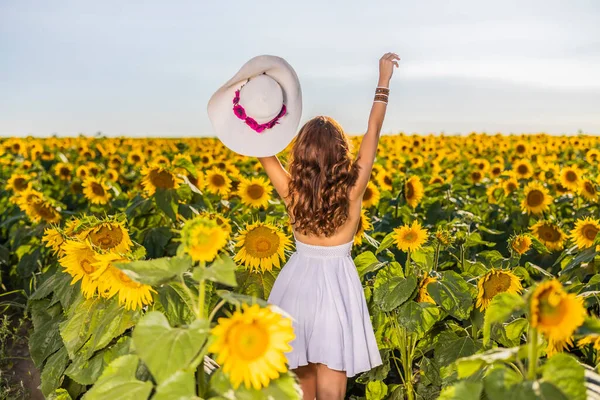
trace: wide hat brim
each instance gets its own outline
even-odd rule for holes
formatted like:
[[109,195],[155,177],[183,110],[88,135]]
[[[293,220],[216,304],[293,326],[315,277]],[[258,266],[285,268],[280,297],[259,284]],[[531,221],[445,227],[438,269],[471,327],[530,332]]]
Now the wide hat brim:
[[[237,153],[248,156],[265,157],[275,155],[285,149],[296,135],[302,112],[302,96],[300,84],[298,77],[291,65],[281,57],[269,55],[262,55],[253,58],[243,65],[239,71],[213,94],[208,103],[208,115],[216,135],[226,147]],[[236,91],[249,79],[263,73],[275,80],[281,87],[283,95],[283,101],[286,106],[287,114],[281,118],[275,126],[260,133],[253,130],[233,113],[233,100]]]

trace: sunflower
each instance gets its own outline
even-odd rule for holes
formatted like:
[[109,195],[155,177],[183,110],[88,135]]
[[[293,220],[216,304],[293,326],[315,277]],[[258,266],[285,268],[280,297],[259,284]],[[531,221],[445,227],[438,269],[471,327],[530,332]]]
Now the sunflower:
[[135,310],[153,302],[152,293],[157,293],[151,286],[134,281],[119,269],[113,266],[112,263],[120,262],[125,263],[130,262],[130,260],[112,252],[96,255],[96,262],[92,265],[97,268],[97,272],[93,274],[98,283],[98,291],[101,296],[109,299],[118,293],[118,303],[129,310]]
[[513,167],[513,171],[516,177],[520,179],[528,179],[534,175],[534,169],[531,163],[527,160],[522,159],[516,162]]
[[520,156],[523,156],[527,154],[528,152],[529,145],[526,142],[522,141],[518,141],[515,146],[514,148],[515,152],[516,153]]
[[428,182],[429,185],[438,184],[444,184],[445,182],[444,178],[436,173],[437,174],[432,175],[429,181]]
[[228,195],[231,189],[231,179],[223,172],[216,168],[212,168],[206,172],[206,190],[211,193],[225,196]]
[[123,164],[123,160],[121,156],[117,154],[113,154],[109,159],[108,164],[110,168],[118,170]]
[[198,190],[202,191],[204,190],[206,185],[205,176],[204,172],[202,171],[197,170],[196,174],[196,178],[190,174],[186,175],[190,183],[195,186]]
[[377,206],[380,200],[380,192],[376,185],[371,181],[369,181],[363,195],[362,202],[362,206],[365,208],[369,208],[373,206]]
[[15,173],[11,175],[7,182],[6,186],[6,190],[9,190],[18,193],[24,192],[26,190],[31,188],[30,176],[28,175]]
[[70,180],[72,175],[73,169],[71,165],[67,163],[60,162],[55,165],[54,170],[54,174],[60,178],[58,179],[65,180]]
[[64,242],[63,236],[57,229],[53,228],[45,228],[44,234],[42,238],[42,242],[46,242],[46,246],[52,249],[53,254],[62,257],[64,253],[61,248],[61,246]]
[[482,181],[484,177],[484,174],[479,170],[473,170],[469,175],[470,179],[472,183],[478,183]]
[[119,178],[119,171],[116,170],[111,168],[106,171],[106,177],[108,181],[114,182],[118,182]]
[[562,169],[560,175],[560,181],[562,186],[576,193],[580,188],[582,171],[578,167],[574,166],[570,166]]
[[527,234],[521,234],[516,236],[511,240],[510,245],[512,249],[520,255],[524,254],[530,249],[532,242],[531,237]]
[[[201,166],[205,169],[207,169],[213,165],[214,159],[211,154],[206,153],[201,156],[200,157],[199,162]],[[256,163],[259,164],[260,166],[260,163]]]
[[183,180],[175,174],[163,164],[155,163],[149,163],[147,166],[143,167],[141,173],[143,178],[141,183],[147,196],[153,196],[156,192],[157,189],[167,190],[172,189],[177,189]]
[[248,179],[242,178],[238,187],[237,193],[240,197],[242,203],[248,206],[256,208],[267,207],[272,192],[272,188],[263,177],[253,177]]
[[191,256],[194,261],[209,262],[213,260],[221,249],[227,244],[229,234],[224,227],[218,225],[217,221],[204,216],[197,216],[192,219],[187,221],[182,229],[181,233],[182,243],[186,252]]
[[353,245],[359,245],[362,243],[363,235],[365,231],[370,231],[374,228],[369,218],[366,213],[366,209],[361,209],[361,216],[359,220],[358,225],[357,231],[354,236]]
[[587,151],[586,156],[586,161],[590,164],[596,164],[600,163],[600,150],[596,149],[591,149]]
[[417,176],[413,176],[407,180],[405,184],[404,190],[405,198],[410,207],[415,208],[419,203],[422,199],[424,194],[424,189],[419,177]]
[[580,192],[588,201],[596,202],[598,199],[598,193],[594,184],[590,179],[586,179],[581,181]]
[[525,197],[521,204],[521,208],[529,214],[532,213],[537,215],[542,213],[548,209],[553,200],[546,188],[537,182],[529,182],[524,191]]
[[575,226],[570,235],[570,237],[577,245],[579,249],[590,247],[593,245],[595,239],[600,231],[600,221],[592,218],[588,216],[582,219],[580,219],[576,222]]
[[450,245],[453,241],[453,238],[450,232],[446,229],[438,228],[434,236],[435,238],[441,245],[446,246]]
[[258,221],[248,225],[240,233],[235,247],[241,247],[233,259],[237,262],[243,263],[246,268],[258,272],[260,267],[261,272],[272,271],[273,266],[280,268],[280,260],[284,260],[284,251],[291,247],[291,241],[288,236],[278,230],[271,224]]
[[125,253],[129,251],[133,244],[130,238],[128,231],[125,227],[122,222],[112,221],[107,222],[102,222],[81,232],[78,237],[82,240],[89,240],[91,244],[98,247],[103,250],[119,253]]
[[562,250],[566,239],[566,235],[559,226],[549,221],[540,221],[530,227],[534,236],[544,244],[550,251],[557,250]]
[[228,375],[235,390],[243,383],[248,388],[253,388],[258,390],[269,385],[270,380],[278,378],[280,373],[285,373],[287,370],[285,353],[292,350],[290,343],[295,337],[292,321],[274,310],[273,306],[262,308],[256,304],[249,306],[243,303],[241,311],[237,310],[228,318],[218,318],[218,324],[210,331],[215,339],[209,348],[209,352],[216,353],[216,362],[222,365],[223,372]]
[[81,286],[82,294],[87,298],[93,297],[98,287],[98,281],[94,278],[94,274],[98,271],[98,267],[93,264],[97,262],[98,254],[86,243],[68,239],[63,243],[62,248],[64,256],[59,261],[64,270],[73,277],[71,284],[72,285],[81,279]]
[[494,177],[496,178],[500,176],[504,171],[504,167],[503,163],[494,163],[490,168],[490,174]]
[[19,207],[23,210],[32,221],[37,223],[43,220],[48,223],[57,223],[61,220],[61,215],[43,195],[43,194],[32,189],[26,189],[22,194],[18,200]]
[[163,155],[159,155],[155,157],[154,157],[151,162],[155,165],[159,165],[163,167],[164,168],[166,168],[171,165],[171,163],[169,159],[165,156]]
[[531,296],[530,307],[531,326],[541,332],[545,336],[548,341],[548,347],[547,351],[550,356],[556,351],[560,351],[568,344],[572,344],[572,338],[573,334],[578,327],[582,325],[586,316],[586,310],[583,304],[583,299],[575,295],[565,292],[560,282],[553,278],[552,280],[541,283],[535,288]]
[[132,165],[140,165],[144,163],[146,158],[143,152],[139,150],[133,150],[128,154],[127,158],[127,162]]
[[204,211],[200,213],[200,216],[214,220],[220,228],[224,230],[227,234],[228,236],[231,234],[232,230],[231,223],[230,219],[218,213],[217,213]]
[[381,171],[377,173],[376,178],[375,178],[380,187],[385,191],[392,192],[393,190],[393,180],[391,174],[390,174],[385,170],[381,170]]
[[510,271],[492,269],[480,278],[478,282],[478,293],[476,303],[476,307],[483,311],[487,308],[494,297],[500,293],[520,293],[523,289],[519,278]]
[[398,248],[403,251],[414,251],[419,249],[427,241],[427,230],[422,228],[419,222],[415,220],[411,225],[404,225],[401,227],[394,229],[394,240]]
[[580,347],[591,344],[595,350],[600,351],[600,336],[594,335],[590,335],[582,338],[577,342],[577,346]]
[[107,204],[111,198],[110,189],[105,183],[104,179],[89,176],[85,178],[82,184],[84,196],[93,204]]
[[492,184],[486,189],[486,193],[489,205],[490,204],[498,204],[501,197],[504,193],[504,191],[501,185],[497,184]]
[[508,195],[515,191],[519,188],[519,183],[517,179],[513,177],[511,177],[503,182],[502,184],[503,190],[504,188],[505,195]]
[[418,294],[416,300],[418,302],[426,302],[436,304],[432,297],[428,294],[427,288],[429,284],[437,281],[438,280],[434,277],[429,276],[427,271],[424,276],[420,282],[418,289]]
[[83,165],[76,167],[76,176],[81,179],[85,179],[89,174],[90,176],[87,166]]
[[476,158],[471,161],[471,164],[478,170],[484,174],[489,170],[490,166],[490,162],[486,159]]

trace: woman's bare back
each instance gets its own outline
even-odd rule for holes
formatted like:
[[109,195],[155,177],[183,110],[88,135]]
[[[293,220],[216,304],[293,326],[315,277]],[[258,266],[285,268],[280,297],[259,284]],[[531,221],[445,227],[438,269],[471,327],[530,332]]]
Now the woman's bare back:
[[349,243],[353,240],[358,228],[359,221],[361,217],[361,213],[362,199],[354,199],[352,195],[350,200],[348,218],[344,224],[338,228],[334,235],[327,237],[322,237],[311,235],[305,235],[293,229],[295,238],[301,242],[307,244],[323,246],[334,246]]

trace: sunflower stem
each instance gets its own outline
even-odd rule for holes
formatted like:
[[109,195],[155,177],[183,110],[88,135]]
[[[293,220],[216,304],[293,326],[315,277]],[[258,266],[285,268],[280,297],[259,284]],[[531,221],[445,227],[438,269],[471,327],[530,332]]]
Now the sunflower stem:
[[407,251],[407,258],[405,270],[405,274],[406,276],[410,276],[412,274],[411,263],[410,265],[411,257],[411,252],[409,248]]
[[214,308],[208,318],[209,321],[212,321],[218,311],[226,302],[223,298]]
[[[206,280],[202,279],[199,282],[199,286],[198,307],[199,305],[198,314],[198,319],[203,319],[204,317],[205,305],[205,298],[206,290],[205,281]],[[206,266],[204,261],[200,263],[200,268],[205,269]]]
[[437,271],[437,269],[439,261],[439,256],[441,244],[438,242],[436,246],[435,254],[434,258],[433,271]]
[[530,327],[528,337],[529,342],[528,345],[528,380],[532,381],[536,379],[537,374],[538,352],[538,334],[535,328]]

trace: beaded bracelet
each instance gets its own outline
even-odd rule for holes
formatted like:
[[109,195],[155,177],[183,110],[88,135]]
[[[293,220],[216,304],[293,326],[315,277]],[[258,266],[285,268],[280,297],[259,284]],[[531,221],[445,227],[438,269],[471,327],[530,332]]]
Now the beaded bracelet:
[[388,95],[380,94],[376,94],[374,100],[374,102],[379,102],[386,103],[387,105],[388,101]]
[[389,88],[379,87],[377,87],[375,93],[378,94],[383,94],[388,95],[390,91]]

